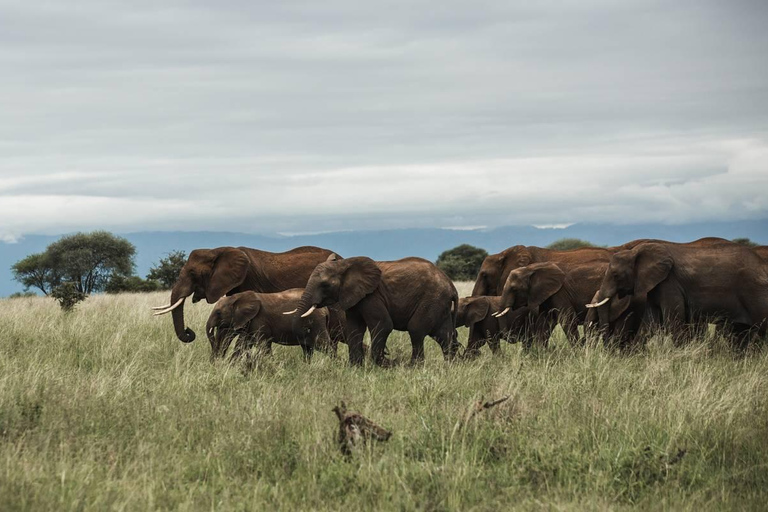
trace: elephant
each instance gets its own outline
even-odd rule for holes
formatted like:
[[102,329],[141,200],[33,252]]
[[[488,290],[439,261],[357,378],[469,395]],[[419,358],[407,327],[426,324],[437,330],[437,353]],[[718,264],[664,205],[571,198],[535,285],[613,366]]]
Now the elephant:
[[309,279],[297,310],[292,312],[299,315],[308,315],[317,308],[338,303],[346,313],[347,338],[350,364],[362,365],[364,353],[362,343],[366,328],[371,334],[371,356],[376,365],[385,365],[385,352],[387,339],[392,330],[408,331],[412,345],[412,364],[424,360],[424,339],[428,334],[439,343],[446,359],[452,359],[460,348],[455,328],[456,313],[458,309],[458,294],[452,281],[432,263],[421,258],[411,257],[393,261],[375,261],[367,257],[351,258],[324,262],[316,267]]
[[[611,344],[623,349],[633,349],[637,336],[644,332],[649,333],[654,326],[659,326],[663,323],[661,310],[657,308],[655,303],[646,301],[644,297],[638,297],[628,296],[611,300],[609,306],[604,308],[594,307],[603,300],[598,286],[593,297],[588,306],[589,310],[585,322],[585,331],[589,331],[595,326],[600,325],[602,333]],[[650,239],[634,241],[619,247],[619,251],[631,249],[643,243],[655,243],[675,247],[679,246],[692,247],[707,247],[730,246],[735,244],[731,241],[716,237],[706,237],[691,242],[681,243]],[[603,324],[599,322],[598,313],[599,309],[604,313]]]
[[636,305],[638,317],[642,318],[643,308],[651,307],[660,312],[660,319],[668,328],[679,332],[683,326],[703,323],[715,319],[726,322],[736,337],[737,345],[743,348],[748,341],[749,332],[765,333],[768,316],[768,264],[754,250],[732,243],[723,243],[707,245],[643,243],[630,250],[620,251],[613,255],[596,296],[601,300],[588,305],[597,309],[601,328],[609,327],[611,319],[610,309],[613,301],[628,297]]
[[508,340],[516,335],[521,335],[525,333],[512,331],[510,325],[524,325],[517,321],[517,317],[527,314],[527,311],[519,310],[512,314],[497,318],[493,315],[501,310],[501,296],[480,296],[478,297],[466,297],[460,298],[456,317],[456,326],[462,325],[469,328],[468,343],[464,355],[468,358],[474,358],[480,354],[480,350],[485,344],[487,339],[489,347],[494,354],[500,353],[500,340],[503,336]]
[[[305,245],[280,254],[243,247],[221,247],[214,249],[197,249],[192,251],[172,290],[169,305],[155,308],[155,315],[162,315],[171,312],[176,335],[184,343],[191,343],[196,337],[193,330],[185,326],[184,317],[184,300],[191,295],[193,304],[204,299],[211,305],[223,296],[245,291],[269,293],[304,287],[316,265],[334,257],[335,253],[329,250]],[[337,318],[332,320],[332,329],[339,331],[339,324],[344,321]]]
[[261,351],[266,354],[271,353],[271,343],[292,346],[301,345],[305,358],[310,361],[315,347],[336,356],[336,344],[330,337],[328,328],[329,316],[327,308],[318,308],[306,317],[287,316],[283,314],[286,309],[297,306],[305,289],[299,288],[273,293],[258,293],[251,291],[237,293],[220,299],[212,310],[206,325],[206,331],[211,347],[211,358],[224,357],[233,339],[239,335],[239,339],[230,360],[235,361],[254,345],[260,345]]
[[[661,240],[647,239],[638,239],[619,246],[605,248],[595,247],[590,247],[561,251],[531,246],[516,245],[496,254],[489,255],[484,259],[473,289],[472,296],[494,295],[501,295],[507,277],[512,270],[534,263],[551,262],[556,263],[566,274],[572,265],[590,264],[596,262],[603,262],[607,264],[613,254],[619,251],[633,248],[637,245],[648,242],[669,243]],[[725,239],[711,237],[698,240],[691,244],[703,244],[732,243]]]
[[595,262],[571,265],[568,272],[563,271],[560,266],[552,262],[543,262],[520,267],[510,272],[503,288],[496,313],[496,318],[503,319],[506,315],[527,309],[532,336],[524,339],[525,347],[529,349],[533,342],[546,347],[552,331],[558,322],[562,327],[569,341],[574,344],[580,340],[578,325],[584,322],[587,312],[586,302],[592,299],[594,290],[600,283],[607,265],[602,262]]
[[763,260],[768,261],[768,246],[758,246],[753,248],[753,251],[759,255]]

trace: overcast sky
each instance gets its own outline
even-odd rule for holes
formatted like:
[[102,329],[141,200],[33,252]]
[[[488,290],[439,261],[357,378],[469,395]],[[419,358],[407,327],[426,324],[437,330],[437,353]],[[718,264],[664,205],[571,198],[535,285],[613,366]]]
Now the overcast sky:
[[362,2],[358,0],[292,1],[0,1],[0,238],[101,228],[123,231],[166,230],[225,230],[270,233],[429,226],[458,227],[587,222],[682,222],[768,218],[768,1],[602,1],[512,2],[508,0]]

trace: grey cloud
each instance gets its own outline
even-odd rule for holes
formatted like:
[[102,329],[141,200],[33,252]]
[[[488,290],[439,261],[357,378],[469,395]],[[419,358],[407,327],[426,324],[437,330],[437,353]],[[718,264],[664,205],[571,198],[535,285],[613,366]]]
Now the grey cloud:
[[[140,2],[0,3],[4,29],[0,34],[0,153],[0,201],[58,204],[67,214],[33,215],[0,208],[0,220],[13,232],[52,231],[98,225],[128,229],[230,228],[265,231],[350,228],[576,222],[606,217],[621,223],[629,219],[674,222],[712,218],[757,218],[767,213],[760,193],[768,143],[768,68],[763,62],[768,50],[768,8],[764,2],[514,2],[402,1],[375,4],[335,0],[327,2]],[[130,215],[115,215],[116,206],[142,210]]]

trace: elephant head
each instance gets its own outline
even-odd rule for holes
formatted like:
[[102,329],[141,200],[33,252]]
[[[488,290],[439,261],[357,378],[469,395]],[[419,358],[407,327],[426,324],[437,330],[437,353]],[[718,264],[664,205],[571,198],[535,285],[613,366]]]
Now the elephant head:
[[258,315],[261,309],[262,303],[257,293],[251,291],[247,291],[224,298],[217,302],[208,319],[206,326],[206,331],[211,347],[212,352],[211,357],[224,356],[233,338],[239,333],[243,332],[251,321]]
[[636,298],[645,300],[647,294],[667,278],[674,264],[673,259],[667,247],[661,244],[651,243],[643,243],[630,250],[616,252],[611,259],[596,297],[599,301],[587,305],[588,308],[597,308],[601,328],[607,328],[617,317],[616,312],[622,312],[622,300]]
[[203,299],[212,304],[244,282],[249,271],[250,261],[247,255],[242,250],[231,247],[223,247],[215,249],[198,249],[191,252],[187,262],[182,269],[179,277],[172,290],[170,305],[157,308],[156,316],[172,312],[173,323],[177,337],[183,342],[188,343],[195,340],[195,332],[185,326],[183,308],[185,299],[191,295],[193,304]]
[[503,288],[500,303],[501,311],[497,312],[497,318],[505,315],[511,310],[516,310],[525,307],[533,314],[537,313],[541,304],[551,297],[563,287],[565,280],[565,274],[555,263],[548,262],[544,263],[536,263],[510,271]]
[[[631,303],[631,296],[626,296],[620,299],[611,300],[609,305],[607,305],[609,312],[608,321],[611,325],[618,320],[628,309]],[[598,308],[589,308],[586,317],[584,324],[588,328],[598,325]],[[593,297],[591,304],[599,303],[602,299],[598,290]]]
[[507,277],[511,271],[517,268],[529,265],[533,259],[533,256],[525,246],[519,245],[507,249],[497,254],[489,255],[483,262],[476,281],[472,294],[473,297],[482,296],[494,296],[501,295],[504,283]]
[[457,311],[456,322],[457,326],[462,325],[470,328],[475,324],[486,318],[489,313],[492,313],[491,308],[491,301],[492,297],[481,296],[479,297],[464,297],[459,299]]
[[367,257],[356,257],[345,259],[331,260],[332,254],[328,261],[318,265],[311,275],[301,298],[296,312],[303,317],[308,315],[318,307],[323,307],[338,303],[342,309],[346,310],[351,308],[366,296],[373,292],[379,285],[381,276],[381,271],[374,261]]

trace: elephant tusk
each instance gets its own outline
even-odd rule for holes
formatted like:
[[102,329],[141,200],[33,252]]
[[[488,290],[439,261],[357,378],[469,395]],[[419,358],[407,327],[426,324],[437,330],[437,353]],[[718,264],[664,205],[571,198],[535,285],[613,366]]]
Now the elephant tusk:
[[586,307],[589,308],[596,308],[601,306],[609,302],[610,298],[611,297],[608,297],[597,303],[587,304]]
[[301,315],[302,319],[303,318],[307,317],[313,313],[316,308],[316,305],[313,305],[308,311]]
[[295,314],[298,310],[298,308],[295,309],[291,311],[287,311],[282,313],[284,315],[290,315]]
[[508,307],[503,310],[503,311],[495,313],[493,316],[497,318],[499,318],[505,315],[509,312],[510,308],[511,307]]
[[158,316],[166,314],[177,308],[178,306],[184,302],[185,298],[186,297],[182,297],[174,304],[165,308],[154,313],[154,316]]
[[169,304],[164,306],[160,306],[152,307],[151,309],[156,311],[166,309],[169,307],[170,307],[170,302]]

